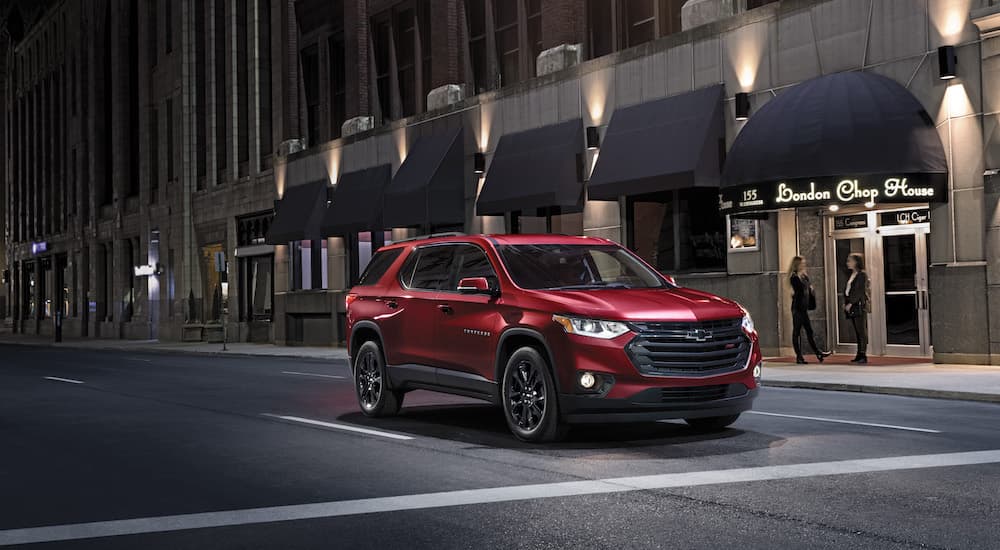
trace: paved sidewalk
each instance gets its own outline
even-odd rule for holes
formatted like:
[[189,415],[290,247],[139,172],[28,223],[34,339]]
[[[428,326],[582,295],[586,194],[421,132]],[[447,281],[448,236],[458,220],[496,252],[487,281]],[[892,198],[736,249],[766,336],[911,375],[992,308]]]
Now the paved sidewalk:
[[765,386],[802,388],[966,400],[1000,403],[1000,367],[927,363],[918,360],[908,363],[898,358],[871,358],[872,365],[851,365],[849,356],[834,356],[821,365],[813,359],[808,365],[800,365],[780,359],[766,360],[763,372],[763,381]]
[[285,357],[314,359],[319,360],[347,360],[347,350],[343,348],[329,347],[279,346],[268,344],[242,343],[227,343],[227,351],[222,351],[222,343],[186,342],[161,342],[153,340],[85,339],[65,340],[61,343],[55,343],[49,338],[0,333],[0,346],[7,344],[50,347],[68,349],[93,349],[102,350],[211,355]]

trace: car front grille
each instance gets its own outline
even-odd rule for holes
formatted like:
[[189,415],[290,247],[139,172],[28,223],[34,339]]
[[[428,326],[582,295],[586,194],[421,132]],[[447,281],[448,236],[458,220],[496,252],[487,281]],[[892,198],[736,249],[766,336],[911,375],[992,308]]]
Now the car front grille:
[[632,327],[639,334],[627,345],[626,350],[635,367],[643,374],[652,375],[689,377],[707,377],[739,371],[745,367],[748,361],[751,345],[741,326],[741,318],[702,322],[632,322]]

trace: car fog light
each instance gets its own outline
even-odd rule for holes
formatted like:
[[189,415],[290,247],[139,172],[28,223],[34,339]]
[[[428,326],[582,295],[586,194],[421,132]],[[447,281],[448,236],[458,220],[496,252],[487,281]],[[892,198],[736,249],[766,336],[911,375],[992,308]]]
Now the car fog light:
[[761,366],[762,365],[758,364],[754,367],[753,372],[753,377],[758,380],[761,378],[762,370]]
[[591,372],[585,372],[580,375],[579,384],[585,389],[591,389],[595,386],[596,382],[596,378]]

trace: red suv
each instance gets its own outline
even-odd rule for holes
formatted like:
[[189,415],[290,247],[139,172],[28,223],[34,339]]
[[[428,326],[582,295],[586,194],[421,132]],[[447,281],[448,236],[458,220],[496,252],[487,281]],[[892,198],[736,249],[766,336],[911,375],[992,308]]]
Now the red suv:
[[555,235],[444,236],[394,243],[379,250],[346,300],[348,344],[359,405],[367,416],[395,415],[407,391],[425,389],[478,398],[500,405],[513,435],[528,442],[558,440],[569,424],[682,419],[695,428],[714,431],[732,424],[742,412],[750,409],[759,384],[762,357],[751,317],[737,302],[676,285],[622,246],[604,239]]

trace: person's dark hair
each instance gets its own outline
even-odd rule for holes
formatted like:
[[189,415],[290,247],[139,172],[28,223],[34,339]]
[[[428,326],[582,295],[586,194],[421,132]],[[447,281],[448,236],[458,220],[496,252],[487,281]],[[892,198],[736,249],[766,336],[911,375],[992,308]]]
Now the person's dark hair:
[[855,264],[855,270],[859,272],[865,271],[865,263],[864,256],[859,253],[853,253],[849,255],[849,258],[853,260]]

